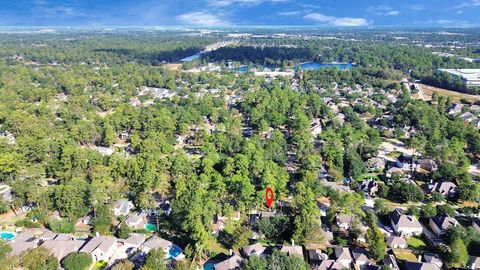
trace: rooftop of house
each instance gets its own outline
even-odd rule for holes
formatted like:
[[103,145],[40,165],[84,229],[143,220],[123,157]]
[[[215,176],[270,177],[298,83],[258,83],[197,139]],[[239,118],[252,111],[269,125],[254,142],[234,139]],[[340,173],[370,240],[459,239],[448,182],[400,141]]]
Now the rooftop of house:
[[172,246],[172,242],[156,236],[152,236],[152,237],[147,240],[147,241],[143,243],[143,247],[144,246],[151,249],[160,248],[164,249],[168,249]]
[[457,220],[454,218],[450,217],[446,215],[439,215],[441,216],[436,216],[430,219],[432,220],[432,221],[439,229],[444,230],[445,230],[452,226],[456,226],[459,224]]
[[247,256],[249,256],[252,254],[262,253],[264,252],[266,248],[262,245],[259,243],[254,243],[256,244],[248,245],[242,248],[243,253]]
[[420,223],[414,216],[402,214],[398,209],[396,209],[390,213],[390,218],[394,224],[395,224],[399,227],[418,228],[422,229],[422,225]]
[[103,252],[107,252],[117,243],[117,239],[115,237],[103,236],[97,236],[99,237],[94,237],[89,239],[85,245],[81,248],[81,251],[89,253],[91,253],[97,249],[98,249]]
[[240,266],[243,262],[243,258],[235,254],[234,255],[227,259],[214,265],[214,269],[217,270],[231,270],[239,268]]
[[337,224],[350,224],[352,220],[352,216],[351,215],[343,214],[339,214],[336,216],[336,220]]
[[349,248],[341,247],[335,247],[334,250],[335,258],[336,256],[337,260],[352,260],[352,256],[351,256]]
[[386,237],[386,242],[390,245],[406,245],[407,243],[407,242],[403,237],[393,236],[388,236],[390,237]]
[[283,245],[280,250],[280,251],[288,254],[289,255],[298,255],[303,257],[303,250],[302,246],[291,246]]
[[437,192],[443,194],[445,194],[456,191],[457,187],[457,185],[452,182],[442,181],[438,182],[435,182],[429,183],[425,185],[426,190],[430,192]]
[[423,262],[413,262],[407,261],[404,263],[405,269],[410,270],[440,270],[440,269],[436,264]]

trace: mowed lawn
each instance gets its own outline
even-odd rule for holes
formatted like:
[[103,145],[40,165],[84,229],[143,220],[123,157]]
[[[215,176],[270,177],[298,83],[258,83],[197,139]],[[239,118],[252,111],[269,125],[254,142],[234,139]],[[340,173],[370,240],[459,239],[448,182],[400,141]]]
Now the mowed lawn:
[[409,237],[407,240],[407,241],[409,248],[417,250],[422,250],[426,248],[427,246],[425,242],[419,237]]
[[417,257],[416,256],[411,250],[405,249],[393,249],[393,252],[397,260],[411,261],[415,262],[417,261]]

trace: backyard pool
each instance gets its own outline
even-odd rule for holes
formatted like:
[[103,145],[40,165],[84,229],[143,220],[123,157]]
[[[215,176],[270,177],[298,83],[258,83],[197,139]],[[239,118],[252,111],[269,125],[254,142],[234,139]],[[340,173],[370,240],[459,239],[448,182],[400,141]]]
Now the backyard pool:
[[156,225],[155,224],[147,223],[147,225],[146,223],[144,227],[147,231],[151,232],[155,232],[156,228]]
[[182,253],[182,249],[179,247],[175,245],[172,245],[172,246],[169,251],[168,253],[168,257],[169,259],[173,259],[180,255]]
[[4,240],[9,240],[13,239],[16,235],[15,233],[11,232],[0,232],[0,238]]
[[216,262],[212,261],[210,261],[206,262],[203,266],[203,270],[213,270]]

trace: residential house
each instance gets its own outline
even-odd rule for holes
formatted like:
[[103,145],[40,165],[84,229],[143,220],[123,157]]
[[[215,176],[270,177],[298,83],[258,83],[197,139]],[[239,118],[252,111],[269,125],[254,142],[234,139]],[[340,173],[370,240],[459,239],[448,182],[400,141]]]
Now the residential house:
[[8,242],[12,250],[9,254],[13,256],[18,255],[25,251],[29,249],[35,248],[37,247],[39,242],[40,242],[40,238],[39,238],[35,236],[37,232],[34,230],[28,229],[23,231],[16,235],[17,236]]
[[476,119],[474,115],[470,112],[465,112],[458,117],[462,118],[465,122],[471,122]]
[[438,254],[430,253],[425,253],[421,258],[423,262],[435,264],[437,266],[441,269],[443,266],[443,262],[442,260]]
[[415,262],[405,261],[404,265],[406,270],[440,270],[440,268],[436,265],[432,263],[420,262]]
[[130,201],[126,199],[122,199],[122,200],[117,201],[114,206],[114,214],[117,216],[123,215],[125,216],[129,214],[130,212],[134,207],[133,203]]
[[104,261],[108,262],[116,250],[118,242],[117,243],[117,238],[113,237],[103,236],[95,236],[97,237],[90,238],[87,242],[80,250],[80,252],[85,252],[91,254],[94,261]]
[[345,214],[337,214],[336,218],[336,223],[339,228],[343,230],[348,230],[350,227],[352,220],[352,216]]
[[235,221],[239,221],[241,217],[241,215],[239,211],[235,211],[234,213],[233,211],[233,215],[229,217],[225,216],[221,216],[217,215],[217,220],[224,221],[230,220]]
[[325,260],[315,269],[318,270],[344,270],[346,267],[339,262],[338,261],[330,260]]
[[474,219],[472,222],[473,229],[474,227],[477,231],[478,232],[480,233],[480,219]]
[[401,155],[397,158],[395,163],[397,167],[406,170],[415,170],[417,167],[413,159],[413,156],[403,153],[402,155]]
[[448,114],[451,115],[456,115],[461,113],[463,108],[463,105],[461,104],[455,104],[455,106],[448,111]]
[[252,255],[255,255],[261,257],[264,253],[266,248],[261,244],[259,243],[254,243],[256,244],[248,245],[242,248],[242,254],[248,257]]
[[307,249],[308,262],[310,265],[310,266],[314,268],[320,266],[323,261],[328,260],[328,255],[324,253],[321,252],[323,251],[316,249],[309,249],[308,251]]
[[143,213],[139,214],[133,214],[129,215],[125,221],[125,224],[130,227],[132,227],[138,229],[142,229],[144,228],[146,223],[147,223],[147,215],[146,213]]
[[234,255],[223,261],[215,264],[214,266],[214,270],[232,270],[239,269],[243,263],[243,258],[235,254]]
[[360,188],[363,191],[367,194],[372,197],[376,196],[377,192],[378,192],[379,186],[378,182],[372,179],[368,180],[365,180],[361,183]]
[[406,173],[400,168],[396,167],[392,167],[387,170],[386,175],[388,178],[392,177],[394,174],[403,175]]
[[417,218],[412,215],[407,215],[403,214],[397,209],[390,213],[391,226],[397,235],[402,236],[406,236],[419,235],[423,233],[423,228]]
[[386,164],[385,159],[377,157],[373,157],[368,160],[366,164],[370,171],[382,171],[385,167]]
[[123,240],[121,239],[119,239],[124,245],[126,249],[128,254],[132,254],[141,247],[142,243],[146,242],[145,241],[145,235],[143,234],[131,234],[128,238]]
[[165,254],[169,254],[168,253],[173,246],[172,242],[156,236],[152,236],[140,246],[140,249],[145,253],[147,253],[151,251],[149,250],[155,249],[159,249],[159,248],[163,250]]
[[438,166],[434,160],[432,159],[419,159],[415,162],[417,163],[417,168],[420,168],[429,172],[432,172],[438,170]]
[[340,247],[336,247],[334,250],[335,258],[336,256],[336,261],[343,265],[344,267],[349,268],[350,268],[351,264],[352,264],[353,260],[352,256],[351,256],[349,248]]
[[85,243],[85,241],[81,240],[69,239],[71,240],[58,240],[55,239],[51,240],[47,240],[43,242],[42,241],[41,247],[43,247],[50,251],[50,254],[55,257],[56,257],[59,262],[63,260],[67,255],[73,252],[78,252],[80,249]]
[[283,245],[280,250],[280,252],[286,253],[287,255],[292,256],[299,256],[303,258],[303,251],[302,246],[297,246],[293,245],[291,246]]
[[352,254],[355,264],[360,267],[366,265],[369,261],[368,253],[365,249],[359,248],[356,248],[352,249]]
[[402,237],[394,236],[393,236],[388,236],[390,237],[386,237],[386,241],[389,247],[399,249],[397,248],[404,249],[408,247],[407,241]]
[[467,264],[467,267],[470,269],[480,269],[480,257],[473,256],[469,256],[469,260]]
[[390,254],[387,254],[384,259],[383,261],[384,265],[388,266],[393,270],[399,270],[398,262],[396,260],[395,256]]
[[444,233],[447,229],[451,227],[455,227],[459,225],[458,221],[454,218],[450,217],[446,215],[439,215],[441,216],[436,216],[432,218],[430,218],[429,223],[429,225],[433,232],[438,236],[439,236]]
[[444,181],[440,181],[438,182],[431,182],[425,185],[425,190],[430,193],[434,192],[439,193],[448,198],[454,197],[458,189],[457,185],[452,182]]
[[216,237],[218,236],[220,232],[224,230],[225,226],[225,222],[220,220],[216,220],[212,225],[212,234]]

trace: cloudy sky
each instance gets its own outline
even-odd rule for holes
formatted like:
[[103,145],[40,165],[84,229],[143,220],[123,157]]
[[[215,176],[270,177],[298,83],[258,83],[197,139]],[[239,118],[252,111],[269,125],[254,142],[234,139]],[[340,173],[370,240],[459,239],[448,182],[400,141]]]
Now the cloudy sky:
[[213,26],[246,25],[312,25],[336,27],[341,26],[361,27],[380,26],[480,26],[480,0],[0,0],[0,26],[173,26]]

